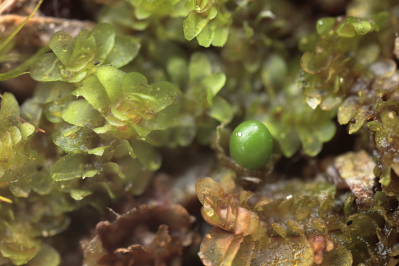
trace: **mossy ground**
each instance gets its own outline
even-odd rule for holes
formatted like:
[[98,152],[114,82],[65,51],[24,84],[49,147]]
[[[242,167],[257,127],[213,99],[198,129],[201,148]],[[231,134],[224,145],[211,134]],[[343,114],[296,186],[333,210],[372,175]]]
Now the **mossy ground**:
[[[228,266],[315,266],[393,266],[399,264],[399,73],[397,69],[399,54],[399,4],[394,0],[130,0],[56,0],[32,1],[7,0],[0,4],[1,41],[0,45],[1,79],[0,136],[0,265],[58,266],[99,265],[146,266],[187,265]],[[245,120],[257,120],[267,125],[274,142],[271,158],[258,169],[246,169],[231,159],[229,151],[230,136],[235,127]]]

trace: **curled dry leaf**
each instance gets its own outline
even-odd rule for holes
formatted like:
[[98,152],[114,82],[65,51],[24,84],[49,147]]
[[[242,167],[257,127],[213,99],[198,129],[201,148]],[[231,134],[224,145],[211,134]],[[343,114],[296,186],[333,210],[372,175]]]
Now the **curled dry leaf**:
[[[363,263],[367,265],[397,265],[395,254],[398,236],[394,229],[397,225],[397,202],[395,198],[386,196],[381,190],[369,198],[360,198],[371,204],[366,208],[358,208],[360,201],[356,205],[355,194],[342,192],[336,195],[336,186],[321,181],[304,182],[294,178],[266,185],[253,194],[236,187],[232,180],[223,177],[219,183],[210,178],[203,178],[197,185],[197,195],[203,205],[202,214],[207,222],[215,227],[204,236],[199,254],[203,263],[208,266],[245,266],[256,265],[263,266],[298,265],[348,266]],[[359,173],[354,170],[357,163],[352,162],[346,171],[339,168],[345,177],[351,172],[355,178]],[[361,160],[352,154],[346,155],[355,157],[339,157],[349,162],[356,160],[365,166],[367,155]],[[378,245],[379,249],[369,249],[373,245]]]
[[[208,266],[230,265],[235,266],[248,266],[252,265],[271,266],[287,265],[306,266],[324,263],[325,257],[332,261],[328,254],[339,247],[346,251],[336,236],[342,233],[341,229],[344,225],[341,217],[334,213],[334,206],[335,190],[333,186],[325,183],[304,183],[297,180],[283,181],[265,186],[264,190],[254,194],[236,187],[233,180],[225,178],[219,183],[210,178],[204,178],[197,183],[197,195],[203,206],[202,215],[207,222],[215,227],[204,237],[199,254],[203,263]],[[352,260],[352,256],[348,250],[348,255],[343,260],[330,264],[336,266],[347,265]]]
[[[241,205],[252,195],[248,192],[244,191],[234,191],[234,184],[228,181],[222,184],[226,186],[223,187],[211,178],[205,178],[198,181],[196,188],[198,197],[203,206],[201,212],[204,218],[207,222],[224,230],[232,232],[236,234],[245,236],[250,235],[262,234],[264,227],[257,214],[242,206]],[[228,188],[232,189],[230,194]]]
[[191,229],[194,219],[182,206],[173,204],[168,205],[156,203],[150,204],[143,204],[127,213],[120,216],[113,222],[103,221],[97,224],[96,231],[96,236],[91,240],[83,243],[85,262],[85,266],[104,265],[132,266],[135,265],[141,266],[150,265],[182,265],[181,255],[186,248],[189,247],[193,240],[194,234]]

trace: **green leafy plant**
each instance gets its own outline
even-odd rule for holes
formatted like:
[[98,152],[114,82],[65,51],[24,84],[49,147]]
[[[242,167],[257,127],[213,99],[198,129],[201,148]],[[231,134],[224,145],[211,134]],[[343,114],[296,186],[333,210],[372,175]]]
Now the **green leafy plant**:
[[[9,6],[23,22],[9,33],[0,45],[0,61],[8,63],[3,66],[0,115],[0,265],[56,266],[61,265],[186,265],[197,263],[211,266],[228,265],[323,265],[327,266],[374,265],[396,265],[398,261],[397,209],[399,196],[398,74],[399,40],[395,35],[398,30],[398,5],[395,0],[309,1],[276,0],[260,1],[238,0],[103,0],[86,2],[79,8],[87,8],[92,24],[70,19],[67,14],[75,14],[61,1],[62,13],[45,6],[36,17],[41,0],[29,17],[21,18],[25,9]],[[255,120],[263,127],[263,138],[254,140],[254,145],[237,153],[237,145],[242,148],[242,121]],[[32,32],[48,44],[35,50],[24,46]],[[51,36],[37,25],[49,25],[62,29]],[[59,18],[42,17],[54,11],[67,17]],[[25,26],[28,34],[16,36]],[[264,151],[251,159],[261,147]]]
[[52,52],[44,56],[31,67],[31,75],[35,80],[47,82],[54,81],[65,81],[73,83],[79,82],[92,73],[95,72],[97,67],[103,64],[109,64],[117,68],[119,68],[130,62],[136,56],[140,46],[137,40],[129,36],[117,34],[112,26],[105,24],[100,24],[91,31],[83,31],[75,39],[63,32],[57,33],[50,41],[49,46]]

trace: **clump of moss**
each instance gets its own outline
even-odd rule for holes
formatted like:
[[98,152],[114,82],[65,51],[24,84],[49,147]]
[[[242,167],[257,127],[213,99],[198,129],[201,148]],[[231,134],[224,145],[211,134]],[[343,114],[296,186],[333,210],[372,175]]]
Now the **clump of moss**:
[[[80,25],[78,33],[67,26],[47,40],[38,26],[36,32],[47,44],[36,52],[24,47],[24,34],[14,38],[20,27],[0,44],[0,61],[22,65],[0,75],[0,80],[8,80],[1,95],[0,126],[0,265],[68,265],[68,258],[83,262],[81,253],[68,254],[66,246],[78,246],[76,241],[89,237],[89,228],[70,238],[63,233],[81,223],[87,228],[98,222],[95,236],[84,241],[85,263],[89,265],[162,265],[169,263],[176,265],[201,261],[206,265],[396,265],[397,261],[397,209],[399,164],[398,103],[399,75],[397,69],[398,41],[395,35],[399,24],[397,2],[388,0],[320,2],[284,0],[259,1],[211,0],[121,0],[117,1],[85,1],[93,22]],[[258,120],[268,127],[275,143],[270,162],[255,171],[238,166],[229,158],[228,141],[233,129],[244,120]],[[36,10],[30,13],[35,22],[23,21],[32,30],[43,21],[70,22],[68,18],[33,17]],[[12,95],[13,87],[23,74],[32,93]],[[114,221],[107,221],[110,208],[121,211]],[[87,209],[96,213],[90,221],[84,221]],[[19,18],[27,10],[11,6]],[[172,180],[165,185],[160,177],[165,174]]]

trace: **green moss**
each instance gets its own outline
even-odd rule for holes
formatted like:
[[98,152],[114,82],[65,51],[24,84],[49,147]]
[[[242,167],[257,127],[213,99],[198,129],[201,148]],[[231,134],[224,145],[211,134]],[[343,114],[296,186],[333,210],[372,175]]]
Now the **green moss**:
[[[197,195],[203,207],[199,226],[187,229],[187,235],[200,234],[197,230],[205,221],[215,228],[203,235],[200,257],[204,265],[395,265],[398,261],[396,217],[399,191],[399,110],[398,101],[399,75],[397,70],[399,7],[394,0],[354,0],[349,2],[272,0],[268,1],[196,0],[121,0],[104,2],[98,9],[89,4],[96,24],[74,36],[62,31],[53,34],[47,46],[28,57],[32,50],[23,50],[23,42],[15,38],[23,23],[0,46],[0,61],[6,61],[13,52],[23,59],[19,67],[0,75],[1,81],[29,74],[36,84],[31,95],[14,96],[9,91],[1,94],[0,121],[0,265],[60,265],[67,248],[61,242],[77,246],[77,240],[59,234],[84,219],[86,210],[94,210],[102,220],[108,207],[125,211],[135,205],[130,199],[161,204],[174,202],[173,192],[157,191],[160,182],[151,182],[157,174],[179,175],[202,167],[202,163],[187,164],[186,160],[203,156],[214,163],[211,173],[184,174],[184,185],[177,185],[178,197],[193,203],[193,177],[212,176],[197,182]],[[267,126],[276,144],[271,157],[271,141],[265,141],[259,148],[264,148],[258,158],[248,161],[248,153],[255,154],[258,142],[247,153],[237,155],[233,146],[231,159],[228,154],[229,136],[237,137],[234,126],[246,120],[257,120]],[[185,258],[197,252],[196,240],[173,254],[185,257],[172,260],[161,246],[152,247],[148,256],[176,262],[192,260]],[[356,154],[362,154],[375,169],[357,170]],[[161,220],[157,237],[166,237],[167,230]],[[197,214],[194,205],[178,202],[192,214]],[[11,83],[3,83],[6,89],[12,90]],[[86,235],[92,225],[83,227]],[[101,249],[102,256],[112,251]],[[112,252],[112,259],[122,259]],[[319,11],[328,16],[319,18]],[[94,265],[96,259],[86,258]]]

